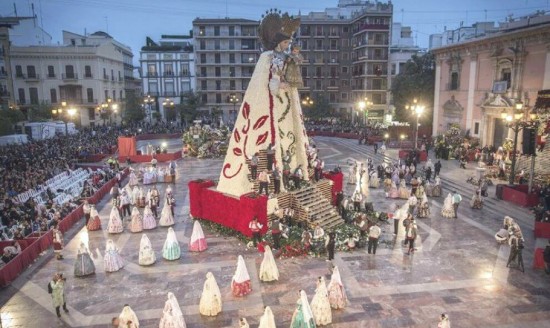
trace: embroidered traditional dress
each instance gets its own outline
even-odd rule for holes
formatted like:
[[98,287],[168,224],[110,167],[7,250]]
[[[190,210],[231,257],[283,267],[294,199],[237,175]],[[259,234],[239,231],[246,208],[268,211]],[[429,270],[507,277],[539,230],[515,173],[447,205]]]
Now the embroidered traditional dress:
[[132,210],[130,227],[130,231],[134,233],[140,232],[143,231],[143,220],[141,215],[137,207],[134,207]]
[[129,183],[128,183],[130,187],[134,187],[134,186],[138,185],[138,178],[133,169],[129,176]]
[[159,328],[186,328],[186,325],[179,303],[173,293],[169,292],[168,294],[168,298],[165,303],[162,316],[159,324]]
[[421,218],[425,218],[429,216],[430,215],[430,211],[428,199],[425,193],[424,194],[422,198],[421,198],[419,207],[418,208],[417,217]]
[[121,233],[123,232],[123,228],[122,221],[118,210],[114,205],[111,211],[107,229],[108,233],[114,234]]
[[151,210],[149,205],[148,204],[145,208],[143,216],[143,228],[144,230],[148,230],[156,228],[157,224],[154,216]]
[[159,226],[170,226],[174,225],[174,218],[171,211],[170,204],[169,206],[167,202],[165,202],[162,210],[161,215],[159,222]]
[[371,175],[369,181],[369,186],[372,188],[378,188],[380,185],[380,181],[378,175],[378,174],[375,170]]
[[112,240],[109,239],[107,242],[106,249],[104,257],[104,268],[106,272],[115,272],[119,270],[124,266],[124,262],[122,258],[119,253],[118,249]]
[[298,304],[297,308],[294,313],[292,318],[290,328],[316,328],[316,326],[312,311],[309,304],[305,291],[301,290],[300,293],[300,298],[297,303]]
[[237,266],[235,274],[232,279],[231,285],[231,289],[234,296],[240,297],[244,296],[248,294],[252,291],[250,277],[245,264],[243,257],[239,254],[238,259]]
[[410,193],[407,187],[406,188],[405,180],[403,179],[401,179],[399,189],[399,198],[403,199],[407,199],[410,197]]
[[146,266],[154,264],[156,260],[156,256],[151,244],[150,240],[146,234],[143,234],[140,243],[139,255],[138,260],[139,265]]
[[82,242],[77,252],[77,256],[74,265],[74,275],[77,277],[87,276],[95,273],[95,266],[93,261],[86,246]]
[[264,313],[260,319],[260,322],[258,328],[277,328],[275,322],[274,316],[272,311],[270,307],[266,306],[264,310]]
[[327,325],[332,323],[331,305],[329,300],[328,293],[324,277],[321,277],[318,279],[316,292],[311,302],[311,309],[317,326]]
[[92,204],[90,214],[90,218],[87,225],[87,230],[90,231],[100,230],[101,228],[101,221],[97,209]]
[[140,209],[141,208],[145,207],[146,203],[146,195],[144,191],[143,187],[140,187],[139,189],[139,193],[137,201],[137,205]]
[[274,258],[271,249],[269,245],[266,245],[264,249],[265,249],[264,256],[260,266],[259,277],[261,281],[268,282],[280,279],[279,278],[279,272]]
[[132,205],[133,205],[137,206],[139,201],[139,197],[140,191],[139,187],[137,185],[133,187],[132,194],[131,193],[132,199]]
[[441,197],[442,193],[442,190],[440,182],[440,178],[438,177],[435,178],[435,183],[432,189],[432,196],[435,197]]
[[425,194],[429,197],[433,197],[433,184],[430,183],[430,181],[426,181],[425,186],[424,184]]
[[206,276],[206,280],[203,287],[203,291],[200,299],[199,310],[201,315],[210,316],[215,316],[222,311],[222,303],[221,294],[217,283],[212,273],[208,272]]
[[347,296],[341,278],[338,267],[334,266],[331,280],[328,285],[327,290],[328,288],[328,295],[330,304],[333,309],[342,309],[346,307],[347,303]]
[[391,187],[389,192],[388,195],[389,198],[395,199],[400,197],[400,194],[398,189],[395,183],[393,182],[391,182]]
[[452,196],[450,192],[447,197],[445,199],[441,212],[442,216],[446,218],[454,218],[455,214],[454,208],[452,204]]
[[134,311],[129,307],[131,306],[125,305],[119,317],[119,328],[139,328],[139,320],[136,315]]
[[197,252],[201,252],[207,249],[207,244],[204,233],[201,226],[199,221],[195,220],[193,227],[193,231],[189,242],[189,250],[192,251]]
[[167,233],[167,237],[163,247],[163,257],[167,260],[176,260],[180,258],[181,254],[181,252],[179,244],[174,231],[170,226]]

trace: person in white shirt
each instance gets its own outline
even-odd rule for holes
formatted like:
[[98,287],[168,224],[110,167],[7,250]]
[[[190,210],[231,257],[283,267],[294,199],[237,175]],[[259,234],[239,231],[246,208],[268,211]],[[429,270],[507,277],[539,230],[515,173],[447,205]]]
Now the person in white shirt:
[[265,170],[261,171],[258,177],[259,185],[259,194],[262,194],[262,191],[265,190],[265,194],[268,195],[269,193],[268,187],[270,182],[270,178],[267,169],[263,169]]
[[371,250],[372,250],[372,254],[376,254],[376,251],[378,243],[379,238],[381,234],[381,230],[378,224],[377,224],[370,227],[368,237],[368,254],[371,254]]
[[257,243],[261,242],[261,230],[263,226],[260,222],[259,224],[257,217],[256,218],[255,216],[249,224],[249,229],[251,230],[253,239],[254,247],[256,247]]

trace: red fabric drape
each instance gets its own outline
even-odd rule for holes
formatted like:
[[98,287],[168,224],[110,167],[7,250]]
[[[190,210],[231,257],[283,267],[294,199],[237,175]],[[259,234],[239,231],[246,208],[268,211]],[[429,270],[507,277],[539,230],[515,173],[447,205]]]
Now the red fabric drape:
[[540,222],[535,222],[535,226],[534,231],[536,239],[537,238],[545,238],[550,239],[550,223]]
[[537,269],[541,269],[545,267],[544,264],[544,257],[543,252],[544,254],[544,249],[542,248],[536,248],[535,253],[534,259],[533,268]]
[[337,193],[343,190],[343,173],[323,172],[323,177],[332,181],[333,181],[332,190],[331,188],[332,196],[332,204],[336,206],[336,197]]
[[136,138],[134,137],[118,137],[118,142],[119,158],[124,158],[128,156],[133,156],[137,154],[136,151]]
[[212,188],[215,184],[211,181],[192,181],[189,183],[190,203],[190,212],[193,217],[199,218],[211,221],[233,229],[245,235],[250,237],[251,233],[248,226],[253,217],[257,217],[259,222],[264,225],[261,233],[267,232],[267,199],[264,195],[255,197],[247,194],[243,195],[239,198],[224,194]]

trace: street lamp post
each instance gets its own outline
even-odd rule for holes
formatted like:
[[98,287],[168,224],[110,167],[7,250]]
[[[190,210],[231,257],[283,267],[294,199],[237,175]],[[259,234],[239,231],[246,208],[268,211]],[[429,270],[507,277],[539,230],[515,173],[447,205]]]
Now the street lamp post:
[[149,116],[149,121],[152,125],[152,106],[155,101],[155,99],[149,95],[148,94],[145,98],[144,96],[144,104],[148,106]]
[[[536,128],[538,124],[537,117],[535,113],[529,116],[524,113],[524,107],[523,102],[519,101],[515,103],[514,113],[511,115],[504,111],[501,113],[501,117],[507,121],[507,126],[514,132],[512,160],[511,165],[511,171],[509,177],[509,184],[512,185],[515,183],[515,175],[517,155],[517,151],[516,151],[518,139],[518,135],[520,131],[526,128]],[[534,169],[531,170],[530,183],[530,190],[532,186],[532,177],[534,174]],[[531,164],[533,169],[534,163],[534,157]]]
[[[163,107],[168,109],[171,113],[171,110],[175,108],[175,104],[174,101],[169,98],[166,98],[163,102]],[[165,114],[166,118],[167,118],[167,114],[165,111]],[[169,121],[168,120],[168,119],[165,120]]]
[[373,103],[369,101],[367,97],[365,97],[364,100],[358,102],[357,105],[361,118],[360,122],[363,126],[368,124],[368,110]]
[[231,94],[229,98],[229,102],[233,104],[233,115],[232,120],[235,121],[236,119],[237,112],[236,111],[236,104],[240,101],[236,94]]
[[418,134],[419,118],[424,111],[425,107],[422,105],[417,104],[417,100],[415,97],[413,100],[413,104],[411,105],[407,105],[404,107],[408,110],[411,110],[413,115],[415,115],[414,139],[414,144],[413,149],[417,149],[418,147]]

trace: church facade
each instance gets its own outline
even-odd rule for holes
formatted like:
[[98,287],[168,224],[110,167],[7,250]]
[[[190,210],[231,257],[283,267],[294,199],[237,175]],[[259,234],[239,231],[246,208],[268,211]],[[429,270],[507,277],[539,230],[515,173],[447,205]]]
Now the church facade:
[[512,114],[517,102],[522,102],[525,110],[529,110],[534,106],[539,90],[550,88],[550,19],[540,24],[509,24],[503,27],[497,32],[478,38],[438,48],[432,50],[436,59],[436,67],[433,126],[433,136],[441,134],[455,124],[465,131],[469,131],[470,136],[479,138],[482,146],[489,145],[500,146],[506,138],[511,138],[513,133],[502,118],[503,113]]

